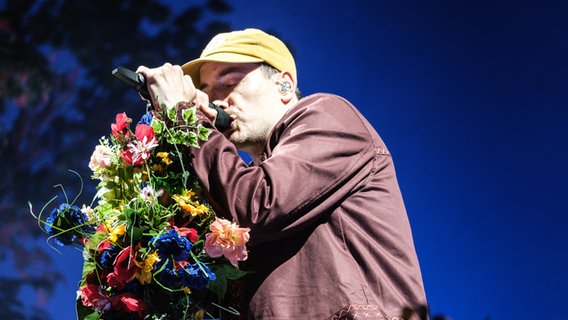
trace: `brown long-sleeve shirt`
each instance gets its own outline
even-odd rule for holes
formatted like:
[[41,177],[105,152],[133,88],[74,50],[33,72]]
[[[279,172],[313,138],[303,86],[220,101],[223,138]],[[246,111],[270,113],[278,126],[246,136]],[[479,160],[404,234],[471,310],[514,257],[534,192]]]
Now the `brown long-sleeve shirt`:
[[[408,219],[396,178],[392,159],[384,143],[374,129],[350,103],[338,96],[327,94],[316,94],[304,98],[286,114],[274,128],[263,153],[248,166],[243,162],[232,144],[221,134],[215,130],[200,148],[191,148],[192,164],[217,214],[234,220],[242,226],[251,228],[251,239],[249,243],[249,258],[242,268],[255,271],[244,278],[244,293],[248,310],[242,310],[251,319],[348,319],[372,315],[368,320],[400,317],[403,308],[427,303]],[[211,127],[207,119],[200,119],[205,125]]]

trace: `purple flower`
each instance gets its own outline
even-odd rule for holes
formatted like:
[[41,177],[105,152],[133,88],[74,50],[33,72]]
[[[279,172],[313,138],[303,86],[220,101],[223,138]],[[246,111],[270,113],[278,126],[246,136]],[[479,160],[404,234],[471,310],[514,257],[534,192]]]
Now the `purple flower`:
[[44,228],[49,235],[54,237],[55,243],[60,246],[77,245],[83,245],[83,239],[87,237],[88,234],[92,234],[95,230],[93,226],[88,223],[88,217],[79,207],[65,203],[64,203],[52,211],[46,220]]

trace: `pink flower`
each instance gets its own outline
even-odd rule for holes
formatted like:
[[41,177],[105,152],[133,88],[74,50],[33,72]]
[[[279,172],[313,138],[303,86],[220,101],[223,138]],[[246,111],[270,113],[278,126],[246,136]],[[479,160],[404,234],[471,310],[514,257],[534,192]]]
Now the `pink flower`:
[[205,247],[205,251],[210,257],[215,258],[223,256],[229,260],[233,266],[237,267],[237,261],[243,261],[247,259],[248,255],[245,246],[251,236],[249,234],[250,228],[239,228],[236,223],[232,223],[225,219],[221,219],[217,217],[210,227],[211,233],[206,234]]
[[112,150],[110,147],[103,145],[97,145],[90,159],[89,165],[88,165],[90,169],[94,172],[99,169],[103,169],[107,167],[111,164],[111,158],[113,154]]
[[105,293],[100,286],[93,284],[89,284],[79,289],[79,291],[81,298],[82,304],[87,307],[92,307],[96,311],[106,311],[110,309],[111,305],[109,297]]
[[117,114],[116,117],[116,123],[111,124],[111,129],[112,133],[119,141],[123,141],[128,140],[130,134],[129,131],[129,126],[132,121],[131,119],[127,117],[126,113],[122,112],[124,113]]

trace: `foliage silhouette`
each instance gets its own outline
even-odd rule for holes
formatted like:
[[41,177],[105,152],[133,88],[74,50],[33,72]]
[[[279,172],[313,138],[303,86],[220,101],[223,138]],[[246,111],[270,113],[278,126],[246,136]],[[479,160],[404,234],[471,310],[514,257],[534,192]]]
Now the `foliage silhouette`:
[[138,65],[157,66],[166,62],[181,63],[199,54],[206,43],[214,34],[229,30],[229,25],[220,19],[232,9],[224,0],[210,0],[198,5],[168,6],[165,1],[149,0],[98,1],[48,0],[36,1],[8,0],[0,4],[0,170],[4,173],[0,186],[0,263],[5,270],[0,280],[0,315],[12,319],[43,319],[41,314],[31,302],[18,300],[18,294],[26,286],[43,295],[49,294],[64,277],[53,265],[53,252],[44,242],[36,222],[29,212],[27,202],[31,201],[36,213],[58,191],[49,187],[62,184],[70,198],[74,198],[79,188],[77,177],[69,173],[69,169],[76,170],[85,179],[87,192],[80,199],[80,203],[89,203],[94,192],[87,163],[98,138],[106,134],[115,114],[122,111],[142,115],[144,104],[134,92],[111,75],[112,69],[121,64],[135,69]]

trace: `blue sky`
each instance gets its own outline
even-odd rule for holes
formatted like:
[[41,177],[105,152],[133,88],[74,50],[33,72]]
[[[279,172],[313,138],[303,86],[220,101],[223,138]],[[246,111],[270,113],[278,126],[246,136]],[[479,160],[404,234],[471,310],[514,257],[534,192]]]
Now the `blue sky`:
[[[300,87],[305,95],[323,91],[342,95],[355,104],[380,133],[392,153],[414,233],[427,293],[433,314],[444,313],[457,320],[562,318],[567,299],[568,238],[564,229],[568,225],[566,197],[568,130],[568,3],[559,1],[342,1],[250,1],[232,1],[234,10],[229,17],[234,28],[255,27],[276,32],[291,48],[297,59]],[[64,297],[49,305],[51,313],[72,317],[76,281],[71,280],[57,292]],[[70,252],[60,263],[72,279],[80,277],[80,255]]]

